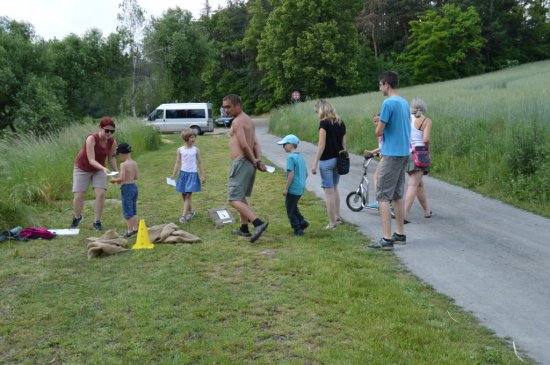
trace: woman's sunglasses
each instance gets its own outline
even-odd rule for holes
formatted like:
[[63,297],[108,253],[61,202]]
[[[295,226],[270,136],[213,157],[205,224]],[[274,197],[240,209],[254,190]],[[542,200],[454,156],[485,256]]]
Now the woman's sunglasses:
[[110,129],[102,128],[105,132],[106,133],[110,134],[114,134],[115,133],[115,129]]

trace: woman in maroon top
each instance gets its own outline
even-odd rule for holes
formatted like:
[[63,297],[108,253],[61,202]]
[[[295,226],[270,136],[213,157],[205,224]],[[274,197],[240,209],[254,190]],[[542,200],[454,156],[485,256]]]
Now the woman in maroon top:
[[76,157],[73,173],[73,188],[74,198],[73,202],[74,214],[71,227],[77,227],[83,220],[82,213],[85,195],[91,182],[95,193],[95,198],[94,219],[93,228],[98,231],[102,230],[101,217],[104,205],[106,187],[106,175],[109,171],[104,165],[107,158],[113,171],[118,171],[115,156],[117,145],[116,141],[113,137],[115,130],[115,122],[110,118],[104,117],[99,125],[99,131],[87,136],[84,145]]

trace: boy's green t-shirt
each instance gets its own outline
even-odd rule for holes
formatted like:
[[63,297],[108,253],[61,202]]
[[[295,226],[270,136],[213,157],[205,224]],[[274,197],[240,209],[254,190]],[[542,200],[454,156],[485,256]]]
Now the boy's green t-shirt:
[[305,191],[307,172],[307,167],[304,158],[297,152],[293,152],[288,154],[287,159],[287,164],[286,169],[288,177],[289,171],[294,171],[294,177],[289,188],[288,193],[295,195],[302,195]]

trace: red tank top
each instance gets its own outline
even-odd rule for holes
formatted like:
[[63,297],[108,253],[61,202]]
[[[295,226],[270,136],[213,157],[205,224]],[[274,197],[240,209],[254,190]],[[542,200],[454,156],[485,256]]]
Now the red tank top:
[[[91,134],[94,138],[95,142],[94,150],[95,154],[95,160],[103,166],[105,166],[105,161],[111,150],[115,139],[111,138],[107,139],[107,143],[105,149],[100,145],[98,132],[95,133]],[[86,151],[86,140],[83,147],[76,156],[75,165],[82,170],[89,172],[95,172],[99,170],[90,165]]]

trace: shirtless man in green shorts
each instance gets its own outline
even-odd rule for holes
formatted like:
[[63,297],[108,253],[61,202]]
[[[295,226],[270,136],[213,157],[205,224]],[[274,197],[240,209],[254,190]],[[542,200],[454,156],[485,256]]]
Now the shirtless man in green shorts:
[[[228,182],[228,199],[232,207],[237,210],[240,216],[241,225],[240,229],[233,230],[232,234],[239,235],[245,237],[250,237],[250,242],[255,243],[266,229],[269,223],[260,220],[247,203],[246,197],[250,197],[252,192],[255,178],[256,170],[265,171],[265,166],[261,159],[261,151],[255,133],[255,127],[250,117],[243,112],[240,97],[234,94],[229,94],[223,100],[223,108],[228,115],[234,117],[230,131],[230,137],[229,146],[232,162]],[[252,234],[249,232],[248,223],[253,223],[254,231]]]

